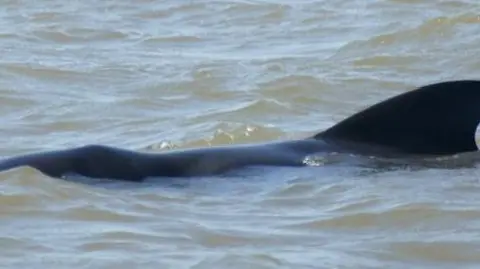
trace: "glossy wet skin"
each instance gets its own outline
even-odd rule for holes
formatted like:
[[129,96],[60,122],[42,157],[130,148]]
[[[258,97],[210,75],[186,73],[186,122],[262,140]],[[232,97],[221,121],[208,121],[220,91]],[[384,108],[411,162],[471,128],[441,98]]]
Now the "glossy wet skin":
[[[248,166],[303,166],[305,158],[310,154],[332,151],[335,147],[329,145],[323,141],[312,139],[305,139],[303,140],[297,140],[260,144],[255,144],[221,147],[217,147],[176,151],[155,155],[144,155],[145,161],[141,164],[142,170],[147,171],[150,175],[163,176],[166,172],[173,176],[211,175]],[[165,165],[170,170],[166,170],[160,163]]]

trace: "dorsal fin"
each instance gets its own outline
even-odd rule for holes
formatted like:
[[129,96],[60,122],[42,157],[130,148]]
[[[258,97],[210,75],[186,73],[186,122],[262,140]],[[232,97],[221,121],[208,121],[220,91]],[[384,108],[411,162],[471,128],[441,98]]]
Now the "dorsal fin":
[[334,142],[356,143],[368,146],[379,146],[394,149],[400,152],[410,154],[447,155],[478,150],[475,140],[475,133],[480,120],[480,81],[470,80],[458,80],[427,85],[391,98],[370,107],[342,121],[328,129],[314,136],[315,139],[330,140]]

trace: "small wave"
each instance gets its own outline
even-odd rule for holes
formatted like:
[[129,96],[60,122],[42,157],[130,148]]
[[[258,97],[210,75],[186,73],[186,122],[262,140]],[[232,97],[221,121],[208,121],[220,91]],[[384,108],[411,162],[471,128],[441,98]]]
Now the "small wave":
[[81,42],[99,42],[117,40],[128,39],[128,34],[122,32],[114,31],[110,31],[94,29],[82,28],[71,28],[73,29],[57,30],[36,30],[32,32],[32,35],[39,39],[43,41],[47,41],[54,42],[60,44],[77,44]]
[[192,43],[192,45],[195,43],[202,41],[202,39],[198,37],[194,36],[179,35],[175,36],[168,36],[156,37],[144,38],[142,42],[147,43],[157,44],[168,43],[173,43],[177,44],[182,43]]
[[213,131],[205,131],[204,133],[210,132],[210,135],[206,134],[206,138],[195,140],[188,140],[182,143],[175,143],[172,141],[164,141],[150,145],[145,148],[148,150],[162,150],[180,148],[192,148],[225,145],[248,143],[260,142],[281,137],[285,135],[283,132],[275,128],[271,128],[252,124],[219,123],[208,126],[208,129]]

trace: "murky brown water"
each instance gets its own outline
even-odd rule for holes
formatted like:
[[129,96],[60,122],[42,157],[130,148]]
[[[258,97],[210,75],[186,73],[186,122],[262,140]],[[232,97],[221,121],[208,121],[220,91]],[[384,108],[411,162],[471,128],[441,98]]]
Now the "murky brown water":
[[[477,0],[427,1],[402,0],[390,1],[318,1],[308,0],[212,1],[148,1],[29,1],[2,1],[0,13],[0,131],[2,156],[20,153],[99,143],[141,150],[251,142],[304,136],[323,129],[363,107],[419,85],[449,79],[480,78],[480,5]],[[241,177],[200,179],[174,184],[121,184],[105,188],[48,178],[32,169],[17,169],[0,174],[0,262],[3,268],[380,268],[480,268],[480,192],[479,171],[475,168],[441,169],[404,169],[372,173],[366,168],[329,166],[300,169],[279,169]]]

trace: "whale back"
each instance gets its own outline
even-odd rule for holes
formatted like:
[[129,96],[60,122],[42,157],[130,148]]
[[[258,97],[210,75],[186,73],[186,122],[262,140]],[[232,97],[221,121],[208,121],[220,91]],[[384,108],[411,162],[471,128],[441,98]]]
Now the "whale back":
[[427,85],[396,96],[374,105],[349,117],[328,129],[314,136],[315,139],[320,139],[337,143],[356,143],[360,145],[376,147],[383,147],[400,152],[410,154],[447,155],[478,150],[475,140],[475,133],[480,120],[480,81],[472,80],[462,80],[458,81],[451,81]]

